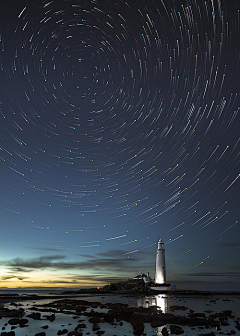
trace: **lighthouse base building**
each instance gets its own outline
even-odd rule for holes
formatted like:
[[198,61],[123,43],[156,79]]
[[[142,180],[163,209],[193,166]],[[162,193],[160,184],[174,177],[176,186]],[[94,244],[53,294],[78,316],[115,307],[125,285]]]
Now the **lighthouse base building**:
[[168,291],[173,289],[171,285],[171,284],[166,282],[166,276],[165,257],[165,253],[164,244],[161,238],[158,242],[158,247],[156,257],[156,268],[155,281],[155,285],[151,287],[151,289],[156,290],[160,292],[163,292]]

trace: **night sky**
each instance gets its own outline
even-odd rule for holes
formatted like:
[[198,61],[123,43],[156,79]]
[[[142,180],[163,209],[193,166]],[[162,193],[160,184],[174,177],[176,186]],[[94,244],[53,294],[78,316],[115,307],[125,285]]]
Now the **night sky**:
[[2,0],[0,18],[0,213],[0,288],[37,287],[66,287],[101,286],[112,281],[124,280],[147,270],[154,279],[157,242],[162,237],[166,250],[167,280],[182,285],[199,287],[215,282],[220,289],[240,288],[239,172],[240,51],[240,0],[130,0],[126,1],[94,0],[56,0],[50,1],[28,0]]

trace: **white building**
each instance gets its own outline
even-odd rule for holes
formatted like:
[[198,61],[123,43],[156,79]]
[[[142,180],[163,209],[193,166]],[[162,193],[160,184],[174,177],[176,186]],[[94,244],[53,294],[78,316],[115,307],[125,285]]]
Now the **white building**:
[[154,286],[150,288],[156,290],[161,291],[166,291],[170,290],[170,283],[166,283],[166,276],[165,257],[165,253],[164,244],[161,238],[158,242],[158,247],[156,257],[156,267],[155,282],[155,286]]
[[165,253],[164,244],[162,241],[162,239],[161,238],[158,242],[158,247],[156,257],[156,264],[155,283],[158,284],[165,284],[166,282],[166,277],[165,258]]
[[146,283],[152,280],[149,274],[149,272],[147,272],[147,275],[142,273],[139,275],[137,275],[132,279],[137,280],[144,280],[144,283]]

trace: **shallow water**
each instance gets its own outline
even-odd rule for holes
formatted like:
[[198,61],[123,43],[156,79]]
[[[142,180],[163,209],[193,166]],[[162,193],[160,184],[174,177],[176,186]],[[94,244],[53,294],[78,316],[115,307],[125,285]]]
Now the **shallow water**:
[[[222,326],[220,331],[217,331],[212,328],[208,329],[196,327],[193,329],[187,326],[181,327],[185,330],[183,335],[192,336],[213,331],[217,334],[225,334],[231,330],[235,330],[237,336],[239,332],[235,327],[235,322],[240,315],[240,296],[223,296],[213,297],[205,296],[186,296],[176,297],[166,294],[158,295],[138,298],[126,296],[110,295],[84,296],[80,298],[91,302],[112,303],[127,303],[133,307],[144,307],[157,306],[165,313],[170,312],[176,315],[187,315],[190,308],[197,313],[201,313],[208,310],[213,313],[225,310],[232,310],[235,318],[228,321],[230,325],[226,327]],[[56,318],[54,322],[50,322],[45,317],[41,320],[35,320],[28,318],[28,327],[14,329],[16,336],[33,336],[37,333],[43,331],[49,336],[53,336],[57,335],[58,330],[67,329],[69,333],[80,323],[84,323],[88,326],[84,330],[84,336],[88,331],[90,336],[96,336],[96,334],[92,329],[92,323],[88,323],[88,317],[84,316],[80,316],[73,320],[74,314],[68,314],[56,313]],[[117,322],[115,326],[107,323],[99,323],[102,329],[100,329],[106,331],[105,335],[115,335],[120,336],[129,335],[133,335],[133,327],[128,323],[123,321],[122,327]],[[46,299],[48,300],[39,300],[34,303],[30,301],[21,302],[22,308],[26,309],[26,315],[32,312],[29,308],[35,305],[37,306],[57,300]],[[151,328],[151,324],[145,324],[145,333],[150,336],[155,335],[162,335],[161,331],[163,327],[155,328]],[[171,311],[170,307],[174,305],[185,306],[189,309],[184,311],[182,310]],[[0,321],[0,331],[4,324],[8,322],[9,318],[2,318]],[[11,325],[6,325],[4,331],[9,332],[11,329]],[[48,324],[49,329],[43,330],[41,327]],[[14,307],[9,304],[3,306],[13,309]],[[41,312],[42,316],[51,314]],[[204,312],[208,318],[209,313]],[[169,329],[169,325],[165,326]],[[211,302],[213,300],[216,302]],[[92,308],[87,309],[91,310]]]

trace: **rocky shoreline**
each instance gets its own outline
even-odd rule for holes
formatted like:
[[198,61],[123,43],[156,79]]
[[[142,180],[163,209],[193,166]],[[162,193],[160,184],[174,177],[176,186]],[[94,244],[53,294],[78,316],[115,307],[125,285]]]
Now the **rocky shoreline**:
[[[19,303],[11,302],[15,309],[0,307],[0,322],[3,317],[10,319],[2,328],[1,336],[15,336],[14,329],[27,327],[30,320],[42,320],[47,323],[42,326],[42,330],[49,328],[49,323],[52,323],[55,319],[56,314],[61,313],[71,315],[78,323],[76,327],[72,328],[70,322],[67,328],[59,329],[57,335],[77,336],[88,335],[90,334],[85,323],[87,319],[96,335],[102,335],[106,333],[105,328],[106,324],[122,326],[124,321],[132,325],[133,335],[144,336],[145,324],[149,322],[152,328],[162,327],[168,324],[171,334],[177,335],[184,334],[184,327],[187,326],[194,330],[196,327],[207,332],[198,335],[214,336],[224,326],[230,326],[229,321],[234,322],[235,327],[224,335],[232,335],[240,333],[240,318],[233,315],[231,310],[226,310],[216,313],[209,311],[198,313],[184,306],[175,305],[169,307],[170,313],[162,313],[157,306],[152,306],[148,308],[136,307],[131,307],[125,303],[102,303],[98,301],[92,302],[76,298],[61,298],[61,295],[56,298],[61,299],[45,304],[40,304],[28,308],[28,315]],[[170,335],[166,327],[161,330],[162,336]],[[184,311],[188,311],[187,315],[175,315],[175,312]],[[36,332],[35,336],[46,336],[45,331]],[[11,331],[7,332],[4,331],[7,325],[11,325]],[[36,295],[27,297],[28,300],[33,297],[36,301]],[[45,297],[54,299],[53,295]],[[29,310],[33,311],[29,314]]]

